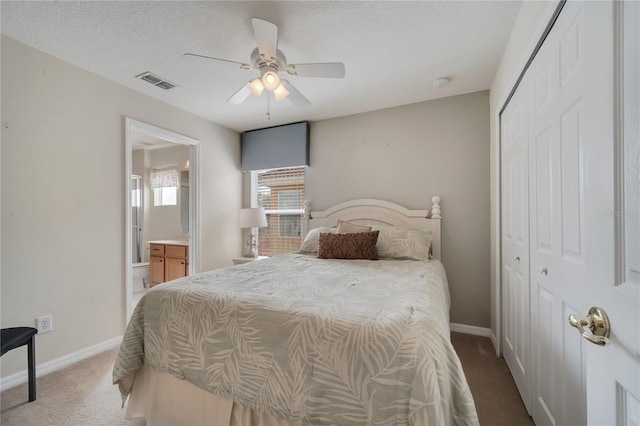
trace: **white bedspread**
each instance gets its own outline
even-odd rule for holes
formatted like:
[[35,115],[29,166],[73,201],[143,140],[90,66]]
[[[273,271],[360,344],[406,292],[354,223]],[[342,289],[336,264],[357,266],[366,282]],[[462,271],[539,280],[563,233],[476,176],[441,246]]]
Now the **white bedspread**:
[[375,261],[325,260],[303,255],[288,254],[251,263],[199,274],[154,287],[140,301],[129,323],[114,369],[114,383],[118,383],[124,398],[130,393],[133,375],[143,363],[155,371],[170,373],[216,395],[289,421],[300,421],[304,424],[410,424],[415,425],[478,424],[474,403],[457,356],[449,340],[449,300],[445,271],[439,262],[384,260]]

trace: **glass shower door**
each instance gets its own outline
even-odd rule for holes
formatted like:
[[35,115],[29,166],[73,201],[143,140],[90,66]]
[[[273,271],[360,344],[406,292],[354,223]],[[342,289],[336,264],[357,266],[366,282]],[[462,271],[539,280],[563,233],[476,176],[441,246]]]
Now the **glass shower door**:
[[143,189],[142,186],[142,177],[137,175],[132,175],[131,185],[132,227],[131,225],[132,241],[132,264],[140,263],[142,260],[142,253],[141,249],[142,239],[142,219],[143,215],[142,194]]

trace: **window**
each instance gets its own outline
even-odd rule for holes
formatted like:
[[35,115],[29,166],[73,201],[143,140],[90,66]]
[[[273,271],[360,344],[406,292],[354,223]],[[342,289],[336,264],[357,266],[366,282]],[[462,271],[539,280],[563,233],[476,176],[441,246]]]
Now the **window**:
[[178,169],[175,167],[168,167],[160,169],[153,169],[151,172],[151,186],[153,190],[154,198],[154,206],[173,206],[177,205],[177,189],[179,185],[179,180]]
[[259,229],[258,238],[258,255],[263,256],[270,256],[294,251],[299,249],[302,239],[302,216],[304,212],[305,185],[304,181],[305,167],[298,167],[266,170],[252,172],[252,207],[264,207],[267,217],[268,227]]
[[[301,217],[299,213],[292,215],[287,215],[283,214],[279,215],[279,238],[301,238]],[[285,190],[277,191],[278,199],[278,210],[299,210],[302,203],[304,202],[303,197],[303,190],[298,189],[294,190]]]
[[154,206],[173,206],[177,205],[177,187],[161,187],[159,188],[153,188],[154,200]]

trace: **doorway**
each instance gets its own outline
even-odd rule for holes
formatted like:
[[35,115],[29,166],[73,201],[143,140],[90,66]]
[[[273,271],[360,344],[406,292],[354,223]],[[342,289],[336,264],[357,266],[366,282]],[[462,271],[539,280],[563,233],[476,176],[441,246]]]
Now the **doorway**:
[[139,197],[139,192],[134,192],[133,184],[136,180],[136,175],[133,170],[133,153],[135,148],[146,145],[156,148],[173,147],[188,147],[187,163],[182,167],[188,169],[187,173],[182,172],[181,175],[186,182],[181,183],[179,200],[181,201],[180,210],[182,217],[177,225],[181,228],[184,239],[188,241],[190,257],[189,268],[189,275],[198,270],[199,248],[199,219],[198,214],[199,194],[198,189],[199,141],[184,135],[126,117],[125,122],[125,271],[125,301],[126,323],[131,316],[135,307],[134,298],[133,272],[134,259],[141,259],[136,250],[144,250],[144,223],[140,223],[139,217],[134,217],[134,211],[139,211],[139,204],[134,209],[135,199],[134,194]]

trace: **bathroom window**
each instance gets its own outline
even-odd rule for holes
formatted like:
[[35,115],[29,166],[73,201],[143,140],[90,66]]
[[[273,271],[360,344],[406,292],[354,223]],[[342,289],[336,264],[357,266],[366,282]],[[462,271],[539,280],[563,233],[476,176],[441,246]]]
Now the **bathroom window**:
[[177,187],[161,187],[153,189],[154,197],[154,206],[173,206],[177,205]]
[[159,169],[153,169],[151,172],[151,187],[153,188],[154,198],[154,206],[173,206],[177,205],[177,191],[179,184],[179,176],[177,167],[172,166]]

